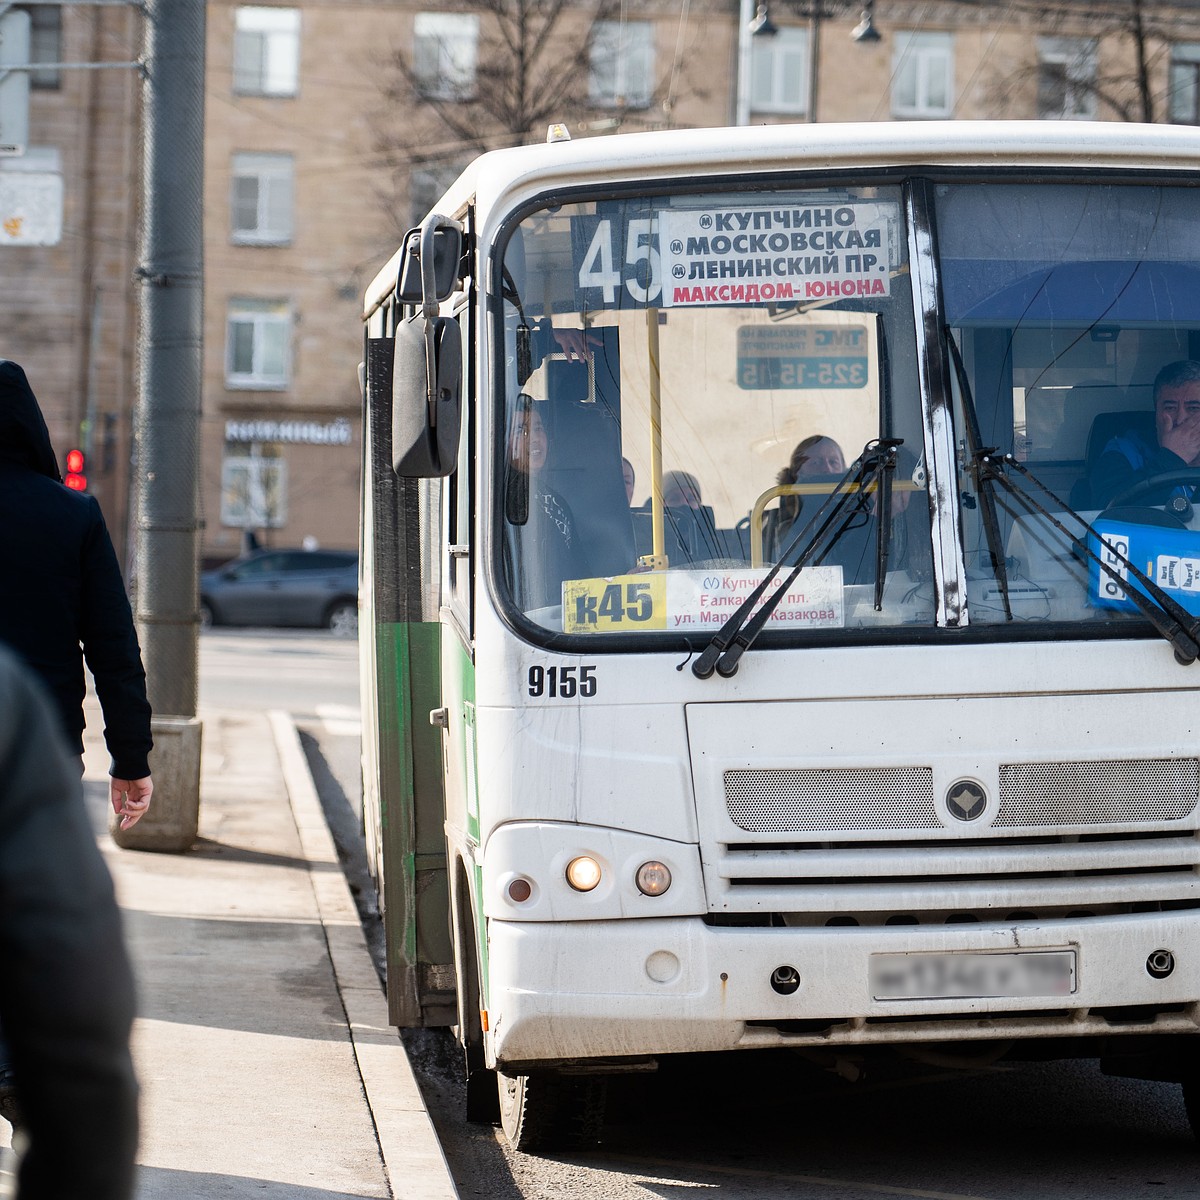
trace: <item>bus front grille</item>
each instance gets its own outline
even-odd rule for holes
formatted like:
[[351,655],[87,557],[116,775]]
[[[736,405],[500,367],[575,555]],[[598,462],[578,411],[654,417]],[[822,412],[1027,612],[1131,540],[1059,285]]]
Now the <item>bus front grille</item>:
[[1200,841],[1195,828],[1200,792],[1200,763],[1197,759],[1157,760],[1001,764],[989,790],[994,815],[977,822],[954,820],[942,802],[932,769],[926,767],[733,770],[724,772],[726,809],[732,827],[705,858],[712,913],[779,913],[785,923],[989,920],[1016,912],[1040,918],[1200,905]]
[[939,829],[942,824],[934,808],[933,772],[927,767],[772,770],[731,770],[724,773],[728,815],[738,827],[751,832],[836,831],[888,829]]
[[1008,827],[1079,825],[1110,825],[1114,823],[1181,820],[1193,813],[1200,798],[1200,759],[1008,764],[999,768],[999,809],[994,825]]
[[[877,768],[821,768],[770,770],[728,770],[724,775],[726,810],[735,825],[750,833],[829,832],[888,829],[934,830],[953,824],[937,812],[932,768],[912,766]],[[1127,824],[1183,820],[1194,812],[1200,799],[1200,759],[1001,764],[999,769],[998,808],[992,827],[1023,828]]]

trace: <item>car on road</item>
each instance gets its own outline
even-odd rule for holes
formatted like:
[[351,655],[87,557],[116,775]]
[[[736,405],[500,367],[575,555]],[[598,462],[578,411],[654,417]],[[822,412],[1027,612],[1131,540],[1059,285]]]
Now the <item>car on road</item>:
[[358,616],[357,591],[358,555],[349,551],[292,549],[262,549],[243,556],[200,574],[200,606],[201,626],[226,625],[326,627],[338,636],[357,636]]

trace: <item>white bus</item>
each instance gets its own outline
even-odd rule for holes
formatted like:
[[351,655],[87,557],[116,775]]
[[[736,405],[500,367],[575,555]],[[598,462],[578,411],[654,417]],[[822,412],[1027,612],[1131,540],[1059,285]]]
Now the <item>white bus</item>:
[[832,1063],[900,1050],[938,1061],[1093,1056],[1111,1073],[1182,1082],[1195,1125],[1200,1101],[1193,1060],[1200,998],[1200,627],[1200,525],[1190,499],[1199,475],[1168,426],[1186,417],[1200,345],[1200,131],[1161,125],[957,122],[676,131],[547,143],[482,155],[386,262],[365,295],[362,611],[366,827],[387,921],[390,1008],[397,1024],[455,1025],[465,1050],[469,1117],[500,1120],[518,1149],[589,1144],[600,1134],[606,1074],[651,1069],[665,1054],[792,1047]]

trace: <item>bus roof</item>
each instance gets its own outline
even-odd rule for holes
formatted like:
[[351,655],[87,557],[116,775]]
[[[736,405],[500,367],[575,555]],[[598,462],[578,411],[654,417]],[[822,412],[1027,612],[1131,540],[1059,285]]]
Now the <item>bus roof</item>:
[[[1124,122],[952,121],[791,124],[681,130],[614,135],[489,151],[474,160],[434,207],[445,216],[457,216],[474,197],[480,225],[511,190],[646,178],[663,179],[696,174],[925,165],[1050,166],[1116,168],[1195,168],[1200,160],[1200,127],[1136,124]],[[372,312],[394,288],[400,253],[399,249],[366,290],[365,313]]]

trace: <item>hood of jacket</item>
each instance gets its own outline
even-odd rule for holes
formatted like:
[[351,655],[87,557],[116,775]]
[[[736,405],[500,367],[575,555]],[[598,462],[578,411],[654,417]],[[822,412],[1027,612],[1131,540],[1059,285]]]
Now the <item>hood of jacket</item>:
[[61,478],[48,430],[39,406],[22,367],[11,360],[0,360],[0,464],[20,465],[56,480]]

